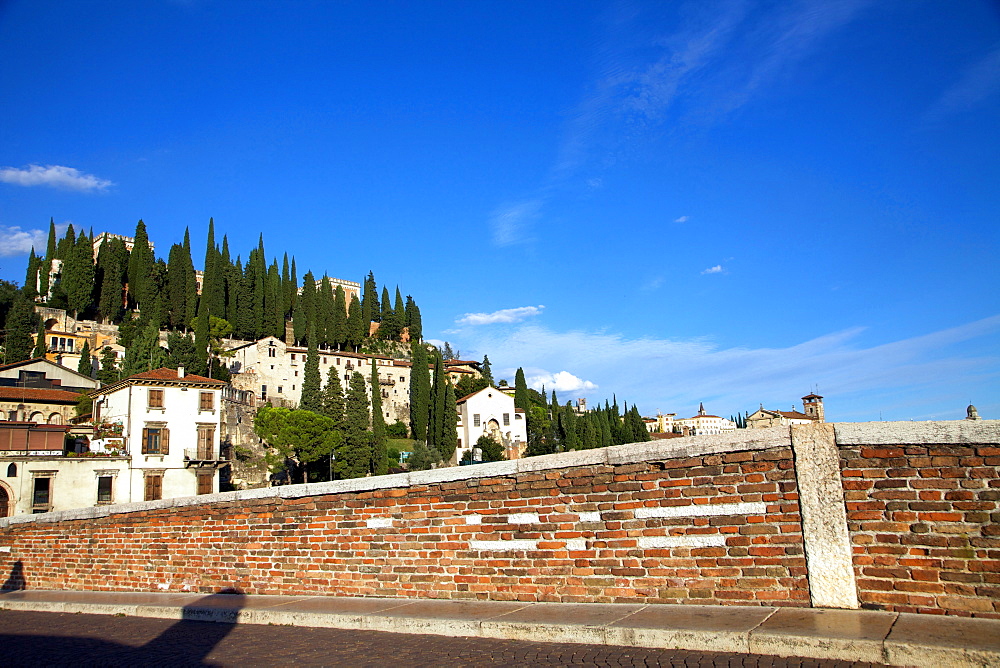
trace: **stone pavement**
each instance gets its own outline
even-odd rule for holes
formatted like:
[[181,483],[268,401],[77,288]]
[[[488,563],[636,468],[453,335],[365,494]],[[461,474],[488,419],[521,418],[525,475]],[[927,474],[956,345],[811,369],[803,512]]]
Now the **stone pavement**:
[[[412,599],[245,595],[237,593],[204,594],[129,592],[27,591],[0,592],[0,610],[93,614],[189,621],[220,622],[218,634],[227,635],[233,624],[273,625],[444,636],[454,641],[463,636],[475,645],[485,639],[528,641],[531,648],[547,642],[585,646],[648,648],[742,655],[766,655],[907,666],[1000,666],[1000,620],[977,619],[869,611],[764,607],[538,603]],[[513,658],[506,665],[526,665]]]

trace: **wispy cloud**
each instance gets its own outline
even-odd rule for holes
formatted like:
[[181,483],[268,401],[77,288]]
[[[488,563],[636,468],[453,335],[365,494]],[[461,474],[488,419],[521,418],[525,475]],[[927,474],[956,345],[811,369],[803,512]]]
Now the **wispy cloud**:
[[545,305],[529,306],[498,310],[491,313],[468,313],[456,320],[456,323],[466,325],[510,324],[520,322],[528,318],[540,315]]
[[683,215],[673,220],[675,221],[672,222],[679,223],[684,223],[688,221],[689,220],[689,216],[685,215]]
[[529,387],[539,390],[543,387],[548,391],[580,393],[588,393],[597,390],[598,386],[594,383],[580,378],[566,371],[561,371],[554,374],[544,372],[527,377],[526,382]]
[[37,229],[23,230],[18,226],[0,226],[0,256],[15,256],[28,254],[32,247],[43,252],[47,242],[47,232]]
[[724,273],[724,268],[720,265],[716,265],[705,269],[700,273],[703,275]]
[[22,186],[47,186],[61,189],[81,191],[104,191],[114,184],[109,180],[85,173],[71,167],[52,165],[43,166],[35,165],[30,165],[25,168],[16,168],[10,167],[0,168],[0,181]]
[[979,60],[966,68],[959,79],[940,96],[924,115],[924,123],[939,121],[948,116],[970,110],[990,97],[1000,92],[1000,45],[997,45],[994,49]]
[[887,409],[886,419],[928,419],[944,417],[939,406],[920,407],[910,397],[921,394],[947,395],[957,417],[968,401],[977,397],[977,406],[990,418],[989,410],[1000,410],[995,391],[1000,374],[1000,315],[956,327],[878,345],[860,345],[866,329],[857,326],[789,346],[768,348],[720,347],[705,339],[628,338],[620,334],[596,331],[556,331],[534,324],[524,324],[512,330],[474,329],[463,333],[462,347],[488,352],[495,367],[510,375],[520,365],[529,376],[543,377],[548,369],[557,368],[598,385],[604,393],[636,402],[645,413],[693,411],[701,400],[718,415],[754,409],[760,404],[787,409],[816,384],[828,399],[828,413],[833,420],[877,419],[881,408]]
[[533,198],[500,207],[493,213],[490,222],[494,244],[501,247],[527,243],[531,241],[530,225],[539,217],[543,202],[543,198]]

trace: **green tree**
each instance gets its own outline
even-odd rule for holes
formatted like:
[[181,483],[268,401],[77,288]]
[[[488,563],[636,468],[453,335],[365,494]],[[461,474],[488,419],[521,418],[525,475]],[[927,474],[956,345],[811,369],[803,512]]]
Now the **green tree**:
[[316,315],[315,305],[316,285],[312,272],[307,272],[303,278],[302,285],[302,291],[298,298],[293,319],[293,328],[295,340],[300,344],[305,341],[308,333],[308,324],[315,321]]
[[416,341],[411,341],[411,380],[409,393],[410,413],[410,427],[413,438],[419,441],[426,441],[429,410],[430,386],[430,374],[428,366],[427,351],[423,344]]
[[506,459],[503,445],[488,435],[484,434],[477,439],[476,446],[480,449],[482,456],[482,461],[486,462],[501,461]]
[[356,295],[352,294],[351,300],[348,312],[347,326],[348,334],[348,345],[355,353],[359,349],[365,338],[368,334],[369,322],[364,320],[362,307]]
[[346,293],[341,285],[337,285],[334,295],[334,302],[329,330],[329,335],[331,343],[335,346],[337,350],[343,350],[348,338],[347,331],[347,308]]
[[407,461],[407,468],[412,471],[427,470],[432,468],[442,461],[440,453],[433,446],[426,446],[422,441],[415,441],[411,454]]
[[120,380],[121,376],[119,371],[117,357],[114,351],[109,345],[102,349],[100,360],[100,367],[97,373],[97,378],[104,386]]
[[129,255],[122,239],[105,239],[100,246],[98,258],[98,271],[101,283],[100,296],[98,304],[98,313],[105,323],[114,323],[121,322],[124,312],[126,274],[129,261]]
[[335,469],[342,478],[352,478],[363,477],[369,473],[372,456],[371,434],[368,430],[370,421],[369,406],[364,377],[356,370],[352,374],[346,397],[344,437],[341,446],[337,451]]
[[488,355],[484,355],[484,356],[481,368],[481,374],[482,378],[486,381],[488,386],[492,386],[495,384]]
[[515,407],[523,410],[527,413],[530,409],[531,403],[523,369],[519,367],[516,372],[515,377],[515,388],[514,401]]
[[45,358],[46,350],[45,330],[43,325],[39,324],[37,327],[37,332],[34,347],[32,351],[32,358]]
[[93,362],[88,340],[87,342],[86,340],[81,351],[81,355],[78,367],[78,372],[89,377],[93,376]]
[[134,245],[127,264],[127,275],[128,291],[131,299],[139,305],[140,309],[150,307],[155,296],[150,283],[149,276],[154,264],[154,257],[149,245],[146,229],[144,222],[140,219],[137,224],[134,239]]
[[51,261],[56,258],[57,242],[57,238],[54,219],[50,217],[50,224],[45,258],[40,267],[39,282],[39,294],[41,295],[43,302],[48,300],[50,291],[50,278],[49,273],[51,269]]
[[381,312],[379,302],[377,291],[377,285],[374,278],[373,272],[370,271],[368,277],[364,280],[361,304],[361,316],[364,322],[366,337],[370,322],[380,319]]
[[159,327],[154,323],[149,323],[140,329],[131,343],[126,349],[122,365],[122,373],[125,378],[140,373],[165,366],[168,356],[165,350],[159,346]]
[[422,320],[419,308],[413,300],[411,296],[407,296],[405,307],[405,324],[411,341],[420,341],[422,338]]
[[234,353],[227,350],[223,340],[231,335],[233,330],[230,323],[225,319],[209,315],[208,354],[209,377],[228,381],[230,376],[227,366],[220,362],[226,358],[232,357]]
[[63,275],[63,282],[67,297],[67,303],[75,318],[90,307],[94,285],[93,245],[82,231],[64,262]]
[[344,431],[345,409],[345,399],[339,373],[338,366],[332,365],[329,370],[326,384],[323,389],[322,393],[323,405],[321,413],[334,420],[335,428],[341,431]]
[[292,460],[300,466],[303,483],[307,482],[307,465],[333,453],[342,440],[341,434],[333,428],[333,421],[328,417],[306,410],[292,410],[267,406],[262,406],[258,411],[255,419],[254,430],[268,445],[272,450],[269,459],[272,469],[284,466],[286,460]]
[[33,303],[19,294],[10,309],[7,317],[4,341],[4,359],[7,364],[29,359],[31,355],[33,342],[32,333],[39,326]]
[[376,361],[373,357],[370,382],[371,388],[371,422],[372,426],[371,435],[371,472],[375,475],[383,475],[388,472],[387,447],[387,436],[381,399],[381,392]]
[[[29,256],[23,290],[24,295],[28,300],[33,300],[38,296],[37,285],[37,280],[38,274],[41,264],[41,260],[37,258],[34,252],[34,246],[29,250]],[[2,318],[0,318],[0,327],[2,327]]]
[[319,355],[317,338],[314,325],[310,323],[308,331],[308,338],[309,342],[304,371],[299,408],[316,412],[322,412],[323,406],[323,400],[321,392],[321,377],[319,367]]

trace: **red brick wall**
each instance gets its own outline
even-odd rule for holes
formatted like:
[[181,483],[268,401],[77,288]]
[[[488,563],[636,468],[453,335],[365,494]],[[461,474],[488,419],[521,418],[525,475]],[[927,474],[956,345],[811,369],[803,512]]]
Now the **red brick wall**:
[[[27,588],[210,592],[231,585],[247,593],[352,595],[541,601],[694,603],[809,606],[809,597],[791,448],[780,448],[618,465],[595,465],[363,492],[284,498],[272,497],[115,514],[97,519],[13,524],[0,532],[0,546],[11,546],[11,553],[0,553],[4,577],[20,562]],[[473,541],[507,541],[532,541],[530,550],[477,549]],[[703,546],[663,546],[670,540],[701,541]]]
[[863,607],[908,612],[963,615],[1000,618],[1000,479],[1000,448],[992,445],[909,445],[841,448],[841,466],[859,595]]

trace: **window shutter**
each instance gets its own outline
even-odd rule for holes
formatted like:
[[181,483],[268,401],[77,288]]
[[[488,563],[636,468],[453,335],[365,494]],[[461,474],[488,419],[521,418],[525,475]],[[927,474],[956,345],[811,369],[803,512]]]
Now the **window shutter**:
[[149,428],[143,428],[141,440],[141,454],[148,454],[148,448]]
[[152,500],[156,497],[153,496],[154,487],[154,483],[155,477],[151,475],[146,475],[145,480],[144,500]]
[[169,454],[169,428],[160,428],[160,454],[165,455]]
[[162,497],[162,482],[163,478],[161,474],[153,477],[154,483],[155,499],[160,500]]

